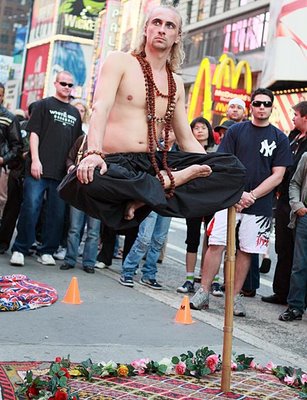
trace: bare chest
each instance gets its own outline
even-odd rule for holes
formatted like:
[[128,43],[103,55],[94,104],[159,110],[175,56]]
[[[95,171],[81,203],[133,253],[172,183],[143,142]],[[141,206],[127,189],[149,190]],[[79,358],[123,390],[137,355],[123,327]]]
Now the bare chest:
[[[129,107],[142,110],[146,116],[148,109],[148,103],[150,102],[154,105],[155,116],[159,119],[163,119],[167,111],[168,102],[168,98],[155,95],[154,96],[150,95],[146,89],[145,81],[143,73],[141,69],[134,66],[133,70],[128,70],[123,77],[121,83],[118,95],[121,103]],[[155,84],[161,93],[167,95],[169,90],[167,76],[165,73],[154,77]]]

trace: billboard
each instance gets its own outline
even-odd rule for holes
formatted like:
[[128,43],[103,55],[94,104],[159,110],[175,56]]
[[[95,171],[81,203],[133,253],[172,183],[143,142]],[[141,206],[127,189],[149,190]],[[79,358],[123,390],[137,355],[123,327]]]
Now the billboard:
[[106,6],[106,0],[61,0],[58,15],[58,20],[57,33],[66,35],[75,36],[88,39],[93,39],[97,19],[99,14]]
[[64,70],[68,71],[73,75],[74,81],[74,87],[72,92],[72,96],[86,98],[89,85],[90,87],[91,69],[91,65],[93,53],[93,46],[76,42],[61,41],[57,41],[54,43],[49,80],[49,86],[47,89],[47,95],[51,95],[54,94],[54,85],[55,77],[57,73]]
[[49,44],[45,44],[43,45],[34,47],[28,50],[27,53],[26,66],[25,66],[23,87],[21,103],[21,109],[27,109],[28,105],[37,100],[41,99],[43,96],[46,74],[48,57],[49,49]]
[[54,2],[49,0],[35,0],[33,5],[31,27],[29,37],[29,43],[40,40],[48,38],[53,34],[53,26],[56,13],[56,8]]
[[13,54],[14,63],[19,64],[21,64],[23,60],[23,57],[26,45],[26,39],[28,28],[28,26],[22,26],[22,27],[16,29],[16,35],[14,47]]
[[277,81],[307,81],[306,73],[307,69],[307,31],[306,27],[307,11],[307,0],[281,0],[271,2],[270,9],[270,25],[267,44],[265,54],[265,58],[262,76],[261,86],[268,87],[272,85]]
[[10,79],[10,76],[11,70],[13,66],[13,57],[9,56],[0,55],[0,82],[4,84]]

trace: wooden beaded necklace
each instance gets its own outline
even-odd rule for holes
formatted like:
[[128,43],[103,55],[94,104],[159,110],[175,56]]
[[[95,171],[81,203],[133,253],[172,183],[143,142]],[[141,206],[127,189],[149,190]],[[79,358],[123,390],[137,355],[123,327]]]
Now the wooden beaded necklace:
[[[151,67],[149,63],[145,58],[145,53],[140,55],[135,55],[142,69],[145,81],[146,99],[146,105],[148,133],[149,149],[150,159],[156,174],[164,189],[165,189],[165,183],[164,178],[160,170],[155,155],[157,147],[162,151],[162,165],[168,176],[171,183],[170,188],[166,192],[166,197],[170,199],[173,195],[175,190],[175,180],[170,169],[167,164],[167,154],[169,150],[169,133],[172,128],[171,123],[176,104],[175,100],[176,92],[176,84],[171,70],[167,62],[166,67],[168,82],[168,94],[163,94],[155,84]],[[167,108],[164,117],[157,117],[155,113],[155,96],[165,98],[167,99]],[[164,134],[165,132],[164,146],[160,143],[157,136],[156,127],[156,123],[164,123]]]

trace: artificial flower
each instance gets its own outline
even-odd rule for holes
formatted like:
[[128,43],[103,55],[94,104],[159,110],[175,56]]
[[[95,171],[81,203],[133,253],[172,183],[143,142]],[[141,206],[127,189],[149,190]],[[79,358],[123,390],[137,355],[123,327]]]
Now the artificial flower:
[[117,372],[119,376],[123,376],[124,377],[128,376],[129,370],[127,366],[122,364],[123,365],[121,365],[117,368]]
[[301,379],[301,381],[303,385],[306,384],[307,384],[307,374],[302,374]]
[[29,398],[31,398],[38,395],[39,394],[39,390],[33,385],[29,387],[27,391],[27,394]]
[[211,372],[214,372],[216,369],[217,365],[219,361],[219,359],[218,355],[214,354],[207,356],[206,363],[207,367],[209,368]]
[[179,375],[184,375],[184,374],[186,370],[186,364],[184,362],[180,361],[179,363],[175,365],[175,373]]
[[62,359],[61,357],[56,357],[55,360],[56,363],[61,363]]
[[272,372],[276,367],[276,365],[271,361],[269,362],[268,362],[265,368],[267,369],[265,370]]
[[233,361],[231,361],[231,370],[235,371],[236,369],[237,371],[237,363]]
[[159,363],[159,365],[165,365],[167,367],[165,373],[167,375],[171,374],[173,370],[173,364],[171,360],[172,359],[167,358],[163,358]]
[[57,390],[54,397],[55,400],[67,400],[68,398],[67,392],[63,390]]
[[297,377],[293,376],[286,375],[284,378],[284,382],[288,385],[293,386],[295,382],[296,378]]
[[150,359],[149,358],[145,358],[143,359],[139,359],[135,360],[132,362],[131,363],[132,366],[139,375],[144,374],[146,370],[147,365],[150,361]]

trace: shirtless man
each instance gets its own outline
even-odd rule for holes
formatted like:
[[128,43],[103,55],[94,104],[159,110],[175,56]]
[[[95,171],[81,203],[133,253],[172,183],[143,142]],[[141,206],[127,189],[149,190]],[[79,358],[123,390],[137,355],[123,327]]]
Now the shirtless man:
[[[203,161],[180,165],[170,161],[174,156],[168,155],[168,164],[158,159],[159,168],[154,167],[154,173],[148,171],[148,165],[143,169],[149,177],[155,174],[157,178],[151,179],[159,182],[166,192],[172,192],[180,186],[193,179],[203,177],[208,178],[213,171],[202,154],[206,152],[192,134],[186,117],[184,85],[181,78],[174,73],[182,61],[181,18],[176,9],[168,6],[158,6],[151,11],[145,23],[140,45],[133,53],[114,52],[110,53],[101,69],[95,93],[88,137],[88,151],[78,167],[77,178],[83,184],[92,184],[99,167],[100,175],[105,175],[110,168],[108,163],[126,162],[127,159],[114,161],[114,155],[123,153],[132,155],[143,154],[150,158],[151,164],[155,164],[155,151],[163,129],[168,132],[173,128],[179,148],[185,152],[196,153]],[[135,211],[145,203],[154,209],[154,203],[132,197],[127,201],[124,212],[126,221],[134,219]],[[78,199],[74,204],[81,208],[87,200],[80,201],[80,197],[95,197],[102,187],[89,195],[75,194]],[[74,202],[71,198],[73,189],[67,187],[68,195],[61,194],[67,201]],[[156,194],[158,189],[152,181],[151,188]],[[94,208],[99,207],[99,202],[90,207],[93,214]],[[101,195],[101,201],[105,201],[107,195]],[[83,193],[87,189],[78,187]],[[165,215],[175,215],[173,211]],[[241,191],[240,184],[235,187]],[[242,173],[242,165],[239,172]]]

